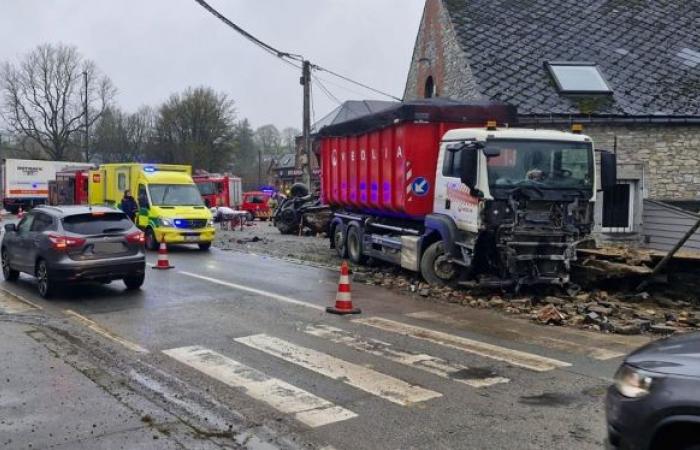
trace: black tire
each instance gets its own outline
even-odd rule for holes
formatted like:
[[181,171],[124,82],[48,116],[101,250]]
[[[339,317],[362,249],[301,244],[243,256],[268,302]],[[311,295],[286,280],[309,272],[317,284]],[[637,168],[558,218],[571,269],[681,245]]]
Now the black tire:
[[157,251],[159,248],[159,243],[156,238],[155,235],[154,231],[150,228],[148,228],[146,232],[146,241],[145,245],[147,250]]
[[342,259],[347,258],[347,241],[343,225],[339,224],[334,228],[332,236],[334,244],[334,247],[338,256]]
[[198,245],[200,250],[205,251],[206,251],[210,250],[212,244],[210,243],[212,242],[208,242],[204,243],[199,243]]
[[362,233],[359,225],[355,224],[351,224],[347,230],[346,244],[348,257],[350,261],[356,264],[363,264],[366,259],[363,254],[363,242]]
[[144,272],[139,274],[135,274],[124,278],[123,281],[128,291],[129,290],[136,290],[140,289],[143,284],[145,280],[145,276]]
[[48,268],[44,260],[40,260],[37,265],[36,274],[37,282],[37,286],[40,296],[44,298],[49,298],[55,293],[56,286],[55,282],[51,280],[51,277],[48,271]]
[[6,281],[11,282],[15,282],[19,278],[20,272],[11,268],[10,265],[9,257],[7,254],[7,250],[3,248],[2,253],[2,262],[3,276]]
[[275,225],[279,231],[283,234],[293,234],[298,233],[299,225],[297,217],[292,205],[291,203],[280,210],[275,221]]
[[447,262],[447,255],[443,241],[437,241],[429,246],[423,254],[420,264],[421,274],[425,280],[431,285],[438,286],[443,286],[448,284],[455,280],[458,273],[458,269],[454,264]]

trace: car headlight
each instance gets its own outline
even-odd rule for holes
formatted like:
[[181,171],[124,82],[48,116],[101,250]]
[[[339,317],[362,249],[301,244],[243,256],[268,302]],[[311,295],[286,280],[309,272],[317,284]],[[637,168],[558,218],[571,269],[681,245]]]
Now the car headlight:
[[171,227],[173,226],[173,222],[172,219],[162,218],[160,220],[161,225],[165,227]]
[[212,227],[214,226],[214,222],[213,219],[209,219],[207,222],[207,227]]
[[622,365],[618,370],[614,378],[615,387],[621,395],[630,398],[639,398],[649,394],[651,387],[654,382],[654,378],[648,374],[633,367],[626,365]]

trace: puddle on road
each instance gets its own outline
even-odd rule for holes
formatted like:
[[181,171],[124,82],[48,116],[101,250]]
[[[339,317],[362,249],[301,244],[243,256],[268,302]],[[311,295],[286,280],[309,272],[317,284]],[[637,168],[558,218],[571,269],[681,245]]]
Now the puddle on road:
[[560,393],[550,393],[546,392],[539,395],[531,396],[522,396],[518,399],[520,403],[535,406],[563,407],[572,404],[576,399],[574,396]]
[[467,380],[476,379],[493,378],[499,375],[491,369],[486,367],[473,367],[471,368],[467,368],[456,371],[449,374],[450,378],[457,380]]

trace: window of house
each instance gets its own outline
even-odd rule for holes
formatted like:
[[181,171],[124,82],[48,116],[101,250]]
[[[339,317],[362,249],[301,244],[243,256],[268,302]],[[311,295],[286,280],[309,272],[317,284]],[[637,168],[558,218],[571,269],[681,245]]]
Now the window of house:
[[609,189],[603,191],[602,218],[602,226],[603,232],[616,233],[626,233],[634,231],[634,222],[635,182],[621,182]]
[[424,94],[425,98],[431,98],[436,97],[438,96],[437,92],[437,88],[435,84],[434,80],[432,76],[429,76],[426,80]]
[[612,91],[597,65],[593,63],[585,62],[558,62],[547,62],[546,66],[557,86],[559,92],[565,94],[611,94]]

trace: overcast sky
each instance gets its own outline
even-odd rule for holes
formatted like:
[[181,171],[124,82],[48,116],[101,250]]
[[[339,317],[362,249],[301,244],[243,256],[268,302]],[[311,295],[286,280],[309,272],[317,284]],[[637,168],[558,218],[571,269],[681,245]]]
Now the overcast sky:
[[[205,85],[226,93],[235,100],[239,117],[248,117],[254,127],[271,122],[281,128],[288,126],[301,127],[301,87],[297,70],[284,64],[248,42],[192,0],[0,0],[0,60],[14,60],[39,44],[59,42],[75,45],[85,57],[94,60],[102,71],[110,77],[118,89],[117,103],[129,112],[144,104],[156,105],[172,93],[190,86]],[[315,63],[401,97],[423,6],[425,0],[208,0],[212,6],[259,38],[285,51],[302,54]],[[329,89],[341,100],[354,99],[383,98],[324,74],[319,74]],[[319,119],[336,105],[316,87],[314,91],[315,118]]]

